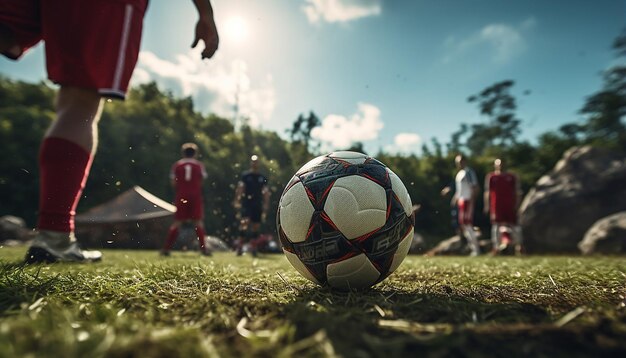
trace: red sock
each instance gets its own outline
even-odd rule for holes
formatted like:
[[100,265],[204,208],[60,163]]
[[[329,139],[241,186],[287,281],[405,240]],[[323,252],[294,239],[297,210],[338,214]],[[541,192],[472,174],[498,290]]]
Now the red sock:
[[165,244],[163,248],[164,251],[170,251],[172,247],[178,236],[179,231],[178,227],[171,226],[169,230],[167,238]]
[[205,249],[205,232],[203,228],[198,226],[197,228],[196,226],[196,233],[198,237],[200,248],[203,252]]
[[49,230],[65,232],[74,231],[74,222],[75,210],[86,182],[92,162],[93,156],[82,147],[68,140],[54,137],[48,137],[43,140],[39,154],[40,184],[39,216],[37,226],[41,230]]

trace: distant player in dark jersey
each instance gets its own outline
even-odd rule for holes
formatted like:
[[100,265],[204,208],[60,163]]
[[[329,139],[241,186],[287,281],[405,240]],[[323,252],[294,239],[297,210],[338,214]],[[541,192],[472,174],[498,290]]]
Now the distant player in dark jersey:
[[[76,208],[87,179],[97,146],[97,128],[102,110],[102,97],[124,99],[139,53],[144,16],[149,0],[110,0],[106,1],[84,0],[0,0],[0,53],[16,61],[30,48],[44,40],[46,63],[49,79],[60,85],[55,106],[56,118],[47,131],[41,144],[39,157],[40,195],[37,226],[38,232],[26,255],[25,262],[30,263],[63,261],[86,262],[101,260],[100,251],[83,251],[77,244],[74,234],[74,218]],[[205,46],[201,58],[210,58],[216,52],[219,40],[209,0],[193,0],[199,15],[195,28],[194,48],[201,39]]]
[[197,145],[193,143],[184,143],[181,149],[183,158],[174,163],[171,169],[170,174],[171,183],[175,189],[175,205],[177,209],[174,222],[170,227],[166,241],[160,254],[168,256],[172,247],[178,236],[180,227],[183,222],[192,222],[194,226],[199,242],[200,249],[202,254],[207,255],[211,254],[205,245],[205,234],[203,221],[204,215],[204,207],[202,192],[202,181],[206,179],[207,175],[204,165],[196,159],[198,151]]
[[260,225],[265,218],[269,205],[270,192],[267,186],[267,178],[259,172],[259,167],[258,156],[252,155],[250,165],[250,170],[243,173],[237,186],[235,196],[235,208],[240,210],[240,234],[236,245],[237,255],[243,254],[243,246],[248,241],[251,245],[252,254],[256,256],[256,251],[255,242],[259,235]]
[[[521,253],[522,242],[521,231],[517,221],[517,211],[520,201],[521,193],[519,180],[515,175],[504,170],[504,162],[500,159],[494,160],[494,171],[488,174],[485,179],[484,202],[485,213],[489,215],[491,223],[491,237],[493,245],[492,253],[495,254],[507,249],[508,245],[515,245],[515,249],[516,253]],[[512,239],[507,235],[513,235]]]

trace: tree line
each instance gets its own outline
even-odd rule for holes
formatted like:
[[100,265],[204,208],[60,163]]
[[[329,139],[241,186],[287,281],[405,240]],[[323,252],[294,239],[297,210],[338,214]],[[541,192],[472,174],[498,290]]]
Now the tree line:
[[[244,126],[236,132],[230,120],[212,114],[204,115],[194,110],[193,101],[188,97],[178,98],[170,92],[159,89],[155,82],[132,88],[126,101],[106,103],[101,121],[99,146],[90,177],[78,209],[79,213],[110,199],[135,185],[139,185],[165,200],[172,200],[174,194],[169,182],[168,174],[172,163],[180,158],[179,149],[182,143],[192,141],[200,147],[200,160],[205,164],[209,178],[205,185],[206,225],[208,233],[227,238],[236,226],[235,214],[232,204],[235,186],[242,171],[247,168],[251,154],[260,155],[263,170],[270,182],[272,208],[276,208],[284,186],[299,167],[320,153],[319,146],[311,137],[311,130],[322,123],[314,112],[300,115],[283,137],[277,133]],[[520,140],[522,119],[517,116],[517,99],[512,93],[516,81],[503,80],[469,96],[467,100],[475,105],[485,120],[479,123],[465,123],[443,144],[434,139],[423,145],[421,155],[399,155],[382,151],[371,153],[397,173],[403,180],[414,202],[422,205],[416,220],[417,231],[426,237],[435,240],[452,234],[449,213],[449,198],[440,197],[440,190],[451,182],[455,172],[453,158],[460,152],[469,156],[470,164],[481,178],[490,170],[495,157],[503,158],[521,179],[523,190],[527,191],[539,177],[551,169],[564,151],[573,146],[587,144],[606,147],[626,153],[626,126],[623,120],[626,110],[626,38],[626,32],[613,41],[618,64],[603,73],[604,82],[601,89],[587,97],[581,105],[580,119],[543,134],[534,143]],[[54,117],[55,90],[43,82],[35,84],[0,77],[0,172],[0,216],[9,214],[23,217],[31,227],[35,222],[38,199],[38,174],[37,157],[41,138]],[[263,230],[274,233],[275,212],[271,212]],[[348,150],[364,151],[362,143],[353,143]]]

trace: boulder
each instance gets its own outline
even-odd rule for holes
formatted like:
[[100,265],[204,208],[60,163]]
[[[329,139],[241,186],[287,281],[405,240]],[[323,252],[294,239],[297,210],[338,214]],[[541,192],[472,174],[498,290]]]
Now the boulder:
[[586,232],[597,220],[617,212],[626,210],[626,158],[622,155],[603,149],[586,146],[575,147],[567,151],[551,172],[539,179],[535,186],[525,197],[520,208],[520,222],[523,232],[525,248],[528,253],[571,253],[578,252],[577,244],[582,240]]
[[34,236],[34,232],[30,229],[26,227],[25,221],[21,218],[9,215],[4,216],[0,217],[0,242],[3,242],[11,240],[18,241],[25,241],[30,240]]
[[428,256],[449,255],[467,255],[470,253],[470,249],[468,245],[466,240],[458,235],[456,235],[442,241],[436,246],[430,250],[424,255]]
[[604,254],[626,254],[626,210],[612,215],[597,221],[586,233],[583,240],[577,246],[583,254],[593,254],[597,253]]

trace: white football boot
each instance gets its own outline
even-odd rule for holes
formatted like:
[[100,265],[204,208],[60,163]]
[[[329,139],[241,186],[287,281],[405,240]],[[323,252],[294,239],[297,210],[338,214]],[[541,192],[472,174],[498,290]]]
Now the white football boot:
[[100,261],[103,254],[99,251],[93,251],[83,250],[80,248],[73,232],[69,233],[42,230],[37,235],[33,241],[26,255],[25,260],[26,264],[43,263],[66,262],[91,262]]

